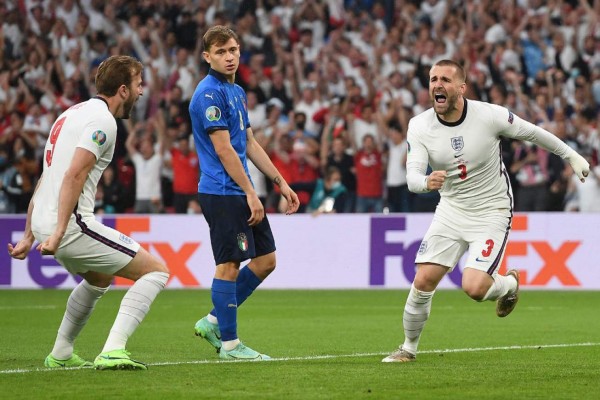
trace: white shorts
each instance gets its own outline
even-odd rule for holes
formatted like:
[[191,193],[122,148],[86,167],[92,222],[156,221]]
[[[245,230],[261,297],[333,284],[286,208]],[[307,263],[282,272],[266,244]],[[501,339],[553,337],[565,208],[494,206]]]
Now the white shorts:
[[[112,275],[127,265],[136,255],[140,245],[134,240],[116,230],[106,226],[92,218],[77,222],[82,231],[65,235],[54,257],[63,266],[72,274],[76,274],[94,271],[109,275]],[[47,239],[49,235],[40,234],[33,231],[36,241],[42,242]]]
[[460,259],[468,249],[469,253],[464,268],[472,268],[483,271],[491,275],[498,271],[505,252],[512,219],[511,210],[499,210],[487,212],[482,215],[474,215],[454,210],[448,212],[438,206],[433,221],[422,242],[414,263],[434,263],[450,268],[449,272],[455,267]]

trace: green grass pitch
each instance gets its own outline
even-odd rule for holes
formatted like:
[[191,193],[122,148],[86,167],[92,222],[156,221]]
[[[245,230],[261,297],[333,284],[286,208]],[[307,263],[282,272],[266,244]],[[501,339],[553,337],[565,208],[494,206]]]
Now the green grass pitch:
[[[4,399],[130,399],[434,399],[600,399],[600,292],[524,291],[514,313],[504,319],[496,318],[493,302],[477,304],[459,290],[441,290],[436,293],[430,318],[422,337],[417,361],[409,364],[381,363],[382,358],[398,346],[403,337],[401,327],[402,313],[407,291],[391,290],[306,291],[258,290],[238,311],[240,336],[246,344],[275,358],[268,362],[221,362],[209,344],[193,335],[193,324],[209,310],[210,294],[207,290],[168,290],[160,294],[146,319],[128,343],[134,357],[149,364],[149,371],[44,370],[42,362],[51,349],[69,291],[43,290],[32,291],[0,290],[0,315],[2,338],[0,346],[0,397]],[[123,291],[113,290],[102,299],[76,344],[76,351],[83,357],[91,360],[99,353],[116,314]]]

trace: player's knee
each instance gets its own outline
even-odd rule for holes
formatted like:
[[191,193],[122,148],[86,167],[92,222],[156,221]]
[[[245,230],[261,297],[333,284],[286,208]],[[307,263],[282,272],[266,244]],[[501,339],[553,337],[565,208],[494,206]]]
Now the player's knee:
[[266,277],[274,271],[276,267],[276,258],[275,253],[271,253],[264,256],[259,257],[253,260],[252,270],[262,279]]
[[265,277],[269,275],[275,270],[276,266],[274,262],[272,263],[262,263],[258,268],[259,274],[263,277]]
[[143,268],[142,274],[150,272],[161,272],[169,274],[170,272],[167,266],[164,262],[148,252],[144,250],[141,254],[142,258],[140,260],[141,264],[145,264],[145,268]]
[[264,270],[263,270],[265,275],[269,275],[275,270],[276,266],[274,263],[273,265],[269,265],[264,268]]
[[275,257],[273,257],[273,258],[268,261],[270,262],[265,263],[262,268],[264,274],[268,275],[272,273],[275,270],[276,266]]
[[158,272],[162,272],[167,274],[170,275],[170,271],[166,264],[163,263],[157,260],[155,260],[155,263],[153,271]]
[[416,289],[422,291],[426,292],[430,292],[436,289],[438,283],[434,281],[422,276],[417,276],[414,281],[413,284]]
[[113,279],[113,275],[103,276],[98,276],[98,274],[94,275],[87,274],[84,278],[88,284],[94,287],[102,289],[107,289],[111,284]]
[[465,285],[464,287],[463,285],[463,290],[468,296],[474,300],[478,301],[482,301],[484,298],[489,288],[485,288],[484,286],[480,285]]

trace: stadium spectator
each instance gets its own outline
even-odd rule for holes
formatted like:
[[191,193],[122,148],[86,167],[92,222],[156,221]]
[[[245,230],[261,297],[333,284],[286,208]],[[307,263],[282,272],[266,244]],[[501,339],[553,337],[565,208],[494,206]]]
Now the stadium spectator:
[[548,163],[549,157],[549,152],[542,148],[527,142],[523,142],[516,147],[513,163],[510,167],[511,172],[515,174],[519,185],[515,193],[515,211],[545,211],[548,199],[549,167]]
[[103,196],[102,197],[101,204],[102,212],[110,214],[121,213],[125,211],[124,194],[125,190],[121,184],[117,179],[114,164],[109,164],[103,173],[99,185],[99,192],[102,191]]
[[157,153],[154,147],[153,124],[138,124],[137,128],[130,128],[128,134],[125,144],[130,158],[135,168],[135,180],[136,184],[134,213],[162,213],[161,170],[163,163],[163,152],[164,140],[161,136],[158,141],[159,149]]
[[[281,108],[282,124],[291,110],[306,112],[306,128],[321,140],[325,128],[324,113],[335,98],[340,98],[345,122],[351,122],[350,114],[362,119],[364,106],[372,105],[383,114],[389,109],[389,99],[401,96],[411,117],[431,107],[426,91],[429,67],[442,57],[461,61],[469,73],[468,97],[506,106],[519,116],[551,126],[562,109],[566,116],[566,122],[583,146],[599,149],[594,134],[600,98],[599,2],[509,2],[498,8],[492,0],[469,1],[428,0],[420,2],[368,1],[283,1],[169,2],[162,0],[147,2],[125,2],[118,8],[110,2],[61,0],[57,1],[6,2],[0,13],[0,140],[14,112],[25,114],[36,102],[50,118],[95,94],[94,77],[98,64],[110,54],[133,54],[149,66],[144,69],[145,94],[140,100],[132,117],[135,122],[150,120],[158,113],[165,113],[166,127],[189,119],[187,107],[191,90],[206,73],[206,67],[200,63],[201,41],[195,39],[215,23],[235,24],[243,35],[242,55],[238,75],[241,86],[257,94],[257,108],[272,105],[279,99],[284,105],[270,108],[275,115]],[[115,162],[121,166],[125,161],[122,146],[117,145]],[[503,141],[503,153],[512,159],[512,150]],[[273,132],[272,121],[263,133],[269,137]],[[276,141],[271,139],[266,148],[271,154]]]
[[[567,201],[565,205],[564,211],[574,212],[572,211],[587,213],[596,213],[600,212],[600,166],[595,166],[591,168],[588,182],[582,183],[569,165],[565,174],[568,181],[568,186],[566,196]],[[591,162],[591,157],[587,159]]]
[[349,138],[353,149],[357,149],[363,146],[364,142],[364,136],[371,135],[377,146],[381,146],[382,142],[379,132],[381,130],[379,125],[381,116],[379,112],[374,111],[372,106],[369,104],[362,105],[362,112],[358,117],[353,114],[347,116]]
[[198,193],[199,169],[198,156],[191,146],[189,133],[182,133],[177,137],[176,142],[170,147],[171,158],[169,162],[173,170],[173,205],[176,213],[187,213],[191,202],[195,201]]
[[[291,164],[293,148],[293,139],[282,129],[275,129],[273,142],[274,144],[269,156],[275,166],[283,178],[287,182],[291,182],[293,178]],[[267,204],[267,208],[272,211],[278,210],[279,204],[284,201],[278,187],[276,186],[266,202]]]
[[284,73],[278,68],[274,68],[272,71],[272,84],[270,88],[269,94],[271,99],[277,99],[282,103],[283,107],[280,107],[282,111],[285,115],[294,108],[292,99],[291,90],[289,87],[289,81],[286,81]]
[[15,206],[8,193],[7,188],[15,173],[14,168],[9,157],[9,151],[4,146],[0,145],[0,214],[11,214],[15,213]]
[[[302,182],[314,182],[320,176],[319,171],[320,164],[317,156],[316,156],[318,149],[313,145],[311,141],[307,141],[300,138],[294,138],[293,142],[289,165],[290,179],[290,185]],[[300,202],[300,206],[297,212],[305,212],[310,199],[310,193],[307,191],[298,191],[298,197]],[[285,204],[281,198],[279,209],[282,213],[285,209]]]
[[398,126],[391,126],[384,130],[388,139],[388,152],[386,165],[387,206],[390,212],[410,212],[412,207],[412,197],[407,185],[406,175],[407,144],[405,135]]
[[251,91],[247,91],[247,96],[248,100],[247,107],[250,120],[252,126],[254,131],[262,130],[266,127],[268,123],[267,114],[267,105],[263,103],[259,103],[257,97],[256,93]]
[[332,213],[341,212],[345,209],[346,195],[347,191],[341,181],[341,174],[337,167],[331,166],[326,171],[323,177],[311,182],[299,182],[291,185],[292,189],[299,191],[305,191],[311,194],[309,202],[305,211],[315,215],[323,213]]
[[348,153],[348,147],[346,144],[346,139],[341,135],[334,138],[331,145],[331,149],[326,159],[325,169],[326,171],[335,166],[340,171],[342,183],[346,189],[346,197],[344,207],[343,209],[336,208],[337,212],[354,213],[356,206],[356,171],[353,156]]
[[362,140],[362,147],[354,154],[354,167],[356,172],[357,190],[356,213],[364,213],[368,212],[379,213],[383,211],[383,165],[380,151],[373,135],[368,133]]

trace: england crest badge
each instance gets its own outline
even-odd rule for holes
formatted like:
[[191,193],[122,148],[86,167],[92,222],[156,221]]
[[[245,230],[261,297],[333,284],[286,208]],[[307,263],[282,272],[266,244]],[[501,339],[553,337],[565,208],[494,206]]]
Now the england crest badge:
[[463,137],[461,136],[457,137],[452,137],[451,140],[451,144],[452,148],[454,151],[458,151],[462,150],[464,146]]

